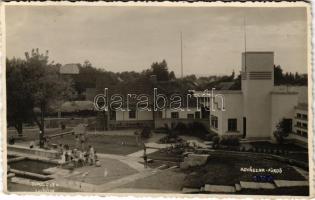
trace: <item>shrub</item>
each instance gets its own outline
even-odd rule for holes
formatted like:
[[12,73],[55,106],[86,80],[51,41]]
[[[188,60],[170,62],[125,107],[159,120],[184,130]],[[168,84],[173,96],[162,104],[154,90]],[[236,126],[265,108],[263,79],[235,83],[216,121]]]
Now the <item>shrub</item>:
[[240,144],[239,138],[236,136],[229,136],[227,137],[223,137],[220,143],[220,144],[228,146],[239,146]]
[[174,129],[174,131],[176,131],[180,133],[187,133],[188,129],[187,131],[187,127],[186,124],[185,124],[181,122],[179,122]]
[[212,141],[213,137],[218,136],[218,134],[214,132],[210,132],[210,133],[204,135],[203,138],[205,141]]
[[213,144],[213,148],[218,148],[220,143],[220,137],[218,136],[214,136],[212,139]]
[[149,138],[151,134],[151,128],[148,126],[146,126],[142,129],[141,134],[141,138]]
[[209,133],[208,130],[202,123],[198,122],[193,122],[191,126],[192,130],[193,133],[197,136],[201,136],[201,137]]

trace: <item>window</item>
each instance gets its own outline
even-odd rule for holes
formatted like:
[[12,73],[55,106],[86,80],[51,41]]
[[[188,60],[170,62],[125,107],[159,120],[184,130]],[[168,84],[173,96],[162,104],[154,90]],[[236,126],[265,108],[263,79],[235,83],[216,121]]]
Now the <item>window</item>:
[[187,118],[190,119],[194,119],[194,114],[187,114]]
[[302,115],[302,119],[303,119],[307,120],[307,116],[308,115],[304,114]]
[[299,113],[297,113],[297,118],[301,118],[301,114]]
[[162,113],[163,115],[162,111],[157,111],[155,112],[155,116],[157,119],[161,119],[162,117]]
[[212,115],[211,118],[211,127],[215,128],[216,130],[218,127],[218,118],[217,117]]
[[301,131],[299,130],[297,130],[297,134],[300,135],[301,135]]
[[176,119],[180,118],[179,117],[179,113],[177,112],[171,112],[171,118]]
[[305,128],[307,128],[307,124],[306,123],[302,123],[302,127]]
[[200,112],[195,112],[195,117],[196,119],[200,119],[201,117]]
[[307,132],[303,131],[302,130],[302,135],[303,137],[307,137]]
[[301,122],[297,122],[297,127],[301,127]]
[[288,118],[284,118],[283,121],[284,130],[287,134],[288,133],[292,132],[292,119]]
[[110,111],[110,120],[116,120],[116,111]]
[[129,112],[129,119],[135,119],[136,117],[136,111],[132,110],[130,111]]
[[228,130],[229,132],[233,132],[237,131],[237,119],[228,119]]

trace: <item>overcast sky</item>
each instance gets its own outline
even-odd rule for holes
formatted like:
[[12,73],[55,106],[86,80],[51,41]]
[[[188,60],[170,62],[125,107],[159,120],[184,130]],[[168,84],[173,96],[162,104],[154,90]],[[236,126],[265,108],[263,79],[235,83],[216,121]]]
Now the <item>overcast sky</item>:
[[244,18],[246,18],[247,46],[247,51],[275,51],[275,64],[280,64],[285,71],[300,72],[306,73],[307,69],[307,43],[306,8],[215,8],[137,7],[68,7],[53,6],[47,7],[28,7],[6,6],[6,15],[7,57],[23,57],[25,51],[29,51],[33,48],[38,48],[43,52],[48,49],[51,60],[62,64],[71,63],[83,63],[85,59],[90,61],[93,66],[116,72],[121,71],[141,71],[149,67],[153,62],[165,59],[168,63],[170,70],[174,70],[176,74],[180,75],[180,31],[183,35],[183,52],[184,74],[208,75],[215,74],[229,74],[234,70],[238,73],[241,63],[241,54],[244,50]]

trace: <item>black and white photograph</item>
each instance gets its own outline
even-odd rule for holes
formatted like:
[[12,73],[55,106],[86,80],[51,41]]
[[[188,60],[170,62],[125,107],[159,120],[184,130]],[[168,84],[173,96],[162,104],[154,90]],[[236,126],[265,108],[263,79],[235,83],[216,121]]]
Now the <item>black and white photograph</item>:
[[312,137],[311,85],[311,31],[310,4],[304,2],[254,3],[158,3],[66,3],[15,3],[2,3],[3,69],[6,90],[3,95],[6,117],[4,124],[4,191],[11,194],[59,194],[165,195],[203,197],[209,195],[231,195],[235,197],[243,195],[286,196],[310,196],[312,189]]

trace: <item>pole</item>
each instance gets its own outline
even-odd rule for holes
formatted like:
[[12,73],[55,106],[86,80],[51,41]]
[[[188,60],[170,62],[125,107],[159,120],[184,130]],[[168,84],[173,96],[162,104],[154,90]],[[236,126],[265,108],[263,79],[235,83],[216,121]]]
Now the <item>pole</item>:
[[180,38],[181,52],[181,78],[183,78],[183,55],[182,40],[182,32],[180,32]]

